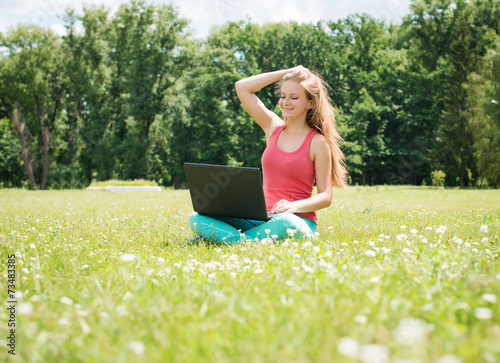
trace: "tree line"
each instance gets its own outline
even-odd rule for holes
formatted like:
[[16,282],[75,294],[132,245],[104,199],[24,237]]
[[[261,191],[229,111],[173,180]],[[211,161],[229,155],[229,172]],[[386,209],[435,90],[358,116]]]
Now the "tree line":
[[[350,184],[430,184],[432,171],[441,170],[446,176],[445,184],[451,186],[500,186],[500,8],[496,0],[413,0],[410,13],[401,24],[387,23],[362,13],[335,21],[322,21],[315,24],[230,22],[213,28],[206,38],[198,38],[189,33],[187,19],[181,17],[172,5],[159,5],[133,0],[113,14],[105,7],[89,6],[79,12],[70,8],[64,18],[66,33],[62,36],[34,25],[18,25],[0,35],[0,181],[3,187],[56,188],[77,188],[86,186],[93,180],[148,178],[162,185],[180,185],[184,182],[183,161],[260,167],[261,154],[265,147],[264,134],[243,109],[234,90],[235,81],[254,74],[301,65],[319,72],[331,87],[330,94],[338,111],[336,119],[344,144]],[[257,93],[267,107],[279,113],[277,90],[267,87]]]

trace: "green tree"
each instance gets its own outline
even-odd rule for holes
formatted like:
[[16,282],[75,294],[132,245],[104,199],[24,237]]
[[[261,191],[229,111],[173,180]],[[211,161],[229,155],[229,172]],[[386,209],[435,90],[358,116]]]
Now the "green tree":
[[468,125],[467,111],[469,106],[465,87],[469,74],[477,69],[480,60],[491,44],[490,31],[499,32],[499,10],[492,0],[465,1],[437,0],[415,0],[411,7],[412,14],[406,18],[405,24],[409,27],[410,45],[415,62],[432,74],[439,75],[433,83],[437,87],[427,96],[434,98],[437,107],[433,107],[439,119],[439,125],[436,130],[433,157],[435,166],[445,170],[450,179],[458,178],[460,186],[464,188],[476,172],[476,167],[473,155],[473,136]]
[[[59,37],[50,31],[33,25],[18,25],[18,27],[0,35],[0,45],[8,49],[7,55],[0,59],[0,102],[8,114],[18,134],[21,150],[21,155],[29,181],[30,189],[35,189],[38,183],[41,190],[46,188],[50,165],[51,137],[60,116],[64,87],[63,78],[64,58]],[[35,176],[37,170],[41,172],[41,177],[37,183]]]
[[3,184],[4,187],[22,186],[23,170],[19,157],[21,152],[21,148],[19,144],[19,140],[17,135],[10,120],[6,118],[2,118],[0,121],[0,180]]
[[467,84],[465,86],[469,103],[469,108],[466,115],[473,138],[474,157],[476,161],[478,170],[478,177],[487,180],[489,185],[493,185],[498,188],[500,181],[500,70],[500,37],[497,37],[495,48],[490,50],[481,62],[481,66],[478,72],[470,74]]

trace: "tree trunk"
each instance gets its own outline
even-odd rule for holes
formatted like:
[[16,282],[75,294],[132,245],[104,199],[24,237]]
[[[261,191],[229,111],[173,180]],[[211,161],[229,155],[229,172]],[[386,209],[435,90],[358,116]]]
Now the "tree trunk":
[[41,189],[44,190],[46,189],[46,185],[48,176],[49,162],[49,148],[50,144],[51,132],[46,128],[45,127],[42,131],[43,141],[42,147],[43,157],[43,169],[42,174]]
[[29,157],[29,152],[28,148],[26,144],[25,133],[26,123],[23,117],[22,122],[21,120],[22,116],[19,111],[19,107],[16,103],[13,110],[11,119],[18,133],[19,138],[21,147],[21,158],[25,166],[25,168],[29,181],[30,189],[32,190],[36,189],[36,182],[35,178],[33,165],[32,161]]

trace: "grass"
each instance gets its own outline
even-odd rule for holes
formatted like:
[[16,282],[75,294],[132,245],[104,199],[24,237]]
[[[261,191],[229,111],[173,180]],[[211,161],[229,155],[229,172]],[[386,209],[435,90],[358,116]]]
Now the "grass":
[[142,179],[128,180],[117,180],[111,179],[113,180],[101,181],[94,181],[89,185],[92,187],[96,187],[117,186],[158,186],[158,185],[155,181],[151,181]]
[[8,311],[2,310],[0,361],[19,362],[416,362],[500,362],[500,285],[499,240],[500,190],[438,190],[431,188],[382,187],[354,187],[345,192],[335,191],[333,206],[319,213],[319,238],[312,241],[289,241],[272,244],[249,243],[231,247],[187,243],[193,235],[187,224],[191,204],[187,190],[170,190],[159,193],[111,193],[80,191],[46,191],[0,190],[0,246],[3,258],[1,273],[7,278],[7,256],[15,253],[17,269],[15,282],[17,293],[16,356],[10,355],[6,346]]

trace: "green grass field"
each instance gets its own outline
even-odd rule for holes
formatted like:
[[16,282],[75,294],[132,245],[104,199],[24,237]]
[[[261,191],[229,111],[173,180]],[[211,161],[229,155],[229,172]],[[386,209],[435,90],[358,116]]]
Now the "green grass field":
[[[319,213],[318,239],[310,241],[292,240],[272,244],[248,243],[230,247],[188,242],[193,235],[186,221],[192,209],[187,190],[124,193],[77,191],[46,191],[0,190],[0,237],[3,304],[8,307],[8,284],[15,284],[15,356],[8,353],[10,312],[6,308],[1,311],[0,361],[17,362],[437,362],[500,362],[500,279],[499,240],[500,190],[441,190],[413,187],[353,187],[347,191],[335,191],[333,206]],[[16,271],[14,280],[8,273],[8,255],[14,255]]]

